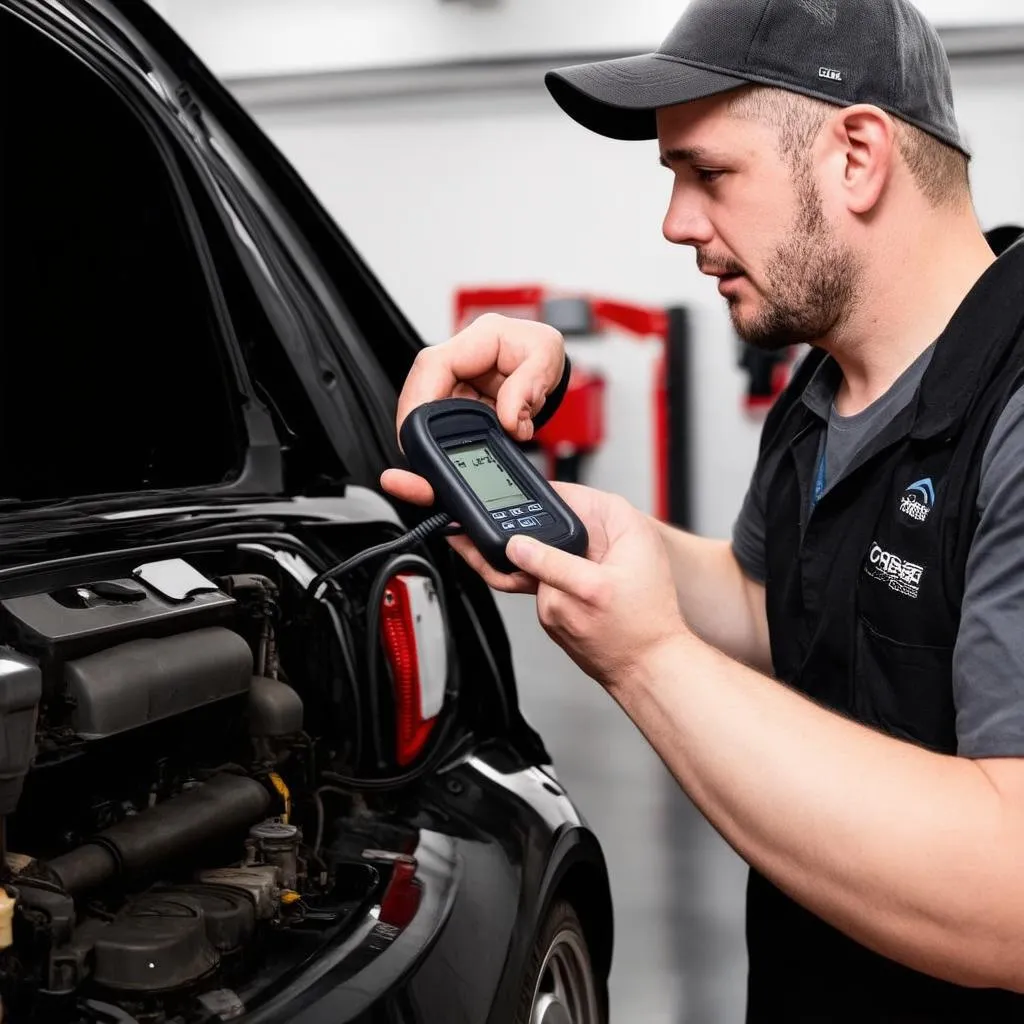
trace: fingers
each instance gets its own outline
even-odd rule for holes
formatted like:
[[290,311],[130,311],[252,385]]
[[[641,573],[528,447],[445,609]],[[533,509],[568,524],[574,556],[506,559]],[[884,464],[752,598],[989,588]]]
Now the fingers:
[[532,436],[532,416],[540,410],[547,395],[558,384],[564,365],[564,347],[561,334],[547,325],[490,314],[479,318],[448,342],[422,350],[417,357],[407,379],[398,403],[397,424],[398,430],[411,410],[426,402],[465,393],[467,384],[473,396],[489,399],[494,403],[498,417],[506,431],[523,441]]
[[381,474],[380,482],[383,490],[400,500],[413,504],[428,507],[434,503],[434,493],[428,481],[421,477],[408,471],[399,469],[387,469]]
[[489,337],[479,330],[469,334],[478,321],[443,345],[425,348],[419,352],[408,375],[399,399],[396,419],[399,431],[409,412],[424,403],[451,396],[456,386],[463,381],[471,381],[492,369],[496,364],[499,345],[498,336]]
[[528,594],[537,593],[537,581],[523,573],[506,574],[500,573],[487,562],[473,543],[465,536],[448,537],[449,543],[466,562],[473,569],[494,589],[502,592]]
[[605,587],[604,576],[598,564],[525,536],[516,536],[511,539],[506,548],[506,554],[510,561],[530,576],[559,591],[570,594],[587,603],[597,601]]
[[496,410],[499,420],[508,432],[522,441],[529,440],[533,434],[533,416],[541,410],[547,396],[559,382],[564,366],[564,348],[561,337],[554,331],[551,336],[541,340],[527,348],[525,358],[515,367],[510,369],[509,375],[497,393]]

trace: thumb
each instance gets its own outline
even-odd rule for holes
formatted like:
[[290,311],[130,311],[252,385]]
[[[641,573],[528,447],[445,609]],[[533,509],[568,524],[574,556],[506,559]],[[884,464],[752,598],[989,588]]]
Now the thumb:
[[529,575],[555,589],[578,597],[583,600],[588,600],[599,580],[600,570],[596,564],[529,537],[519,536],[510,539],[505,551],[510,561]]

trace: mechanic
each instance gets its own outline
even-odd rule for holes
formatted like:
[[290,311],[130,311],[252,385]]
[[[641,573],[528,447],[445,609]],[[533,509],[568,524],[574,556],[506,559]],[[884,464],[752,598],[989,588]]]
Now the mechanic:
[[[520,574],[495,575],[464,537],[451,542],[495,589],[534,593],[545,630],[623,707],[712,824],[748,863],[748,1020],[999,1021],[1024,1017],[1024,806],[1024,244],[995,257],[972,210],[967,153],[955,120],[949,65],[937,33],[907,0],[693,0],[657,54],[562,69],[546,79],[557,102],[580,124],[615,139],[656,139],[674,181],[663,234],[695,250],[699,270],[716,278],[740,337],[769,350],[800,342],[814,346],[765,423],[757,466],[731,542],[702,539],[653,521],[616,496],[565,484],[559,490],[587,524],[592,546],[585,560],[515,535],[507,549]],[[487,315],[417,359],[399,401],[398,422],[420,402],[456,394],[493,403],[506,430],[523,440],[568,371],[560,335],[544,325]],[[390,469],[381,484],[396,497],[429,505],[430,485],[406,472]]]

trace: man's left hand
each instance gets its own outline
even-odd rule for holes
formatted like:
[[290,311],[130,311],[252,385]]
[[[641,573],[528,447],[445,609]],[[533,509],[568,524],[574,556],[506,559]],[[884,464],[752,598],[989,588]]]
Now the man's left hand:
[[509,559],[538,583],[537,596],[538,617],[548,633],[589,676],[612,688],[628,679],[632,665],[665,642],[689,632],[678,610],[676,591],[666,551],[654,522],[622,498],[586,487],[555,485],[588,529],[590,544],[587,558],[577,557],[524,536],[513,537],[506,548]]

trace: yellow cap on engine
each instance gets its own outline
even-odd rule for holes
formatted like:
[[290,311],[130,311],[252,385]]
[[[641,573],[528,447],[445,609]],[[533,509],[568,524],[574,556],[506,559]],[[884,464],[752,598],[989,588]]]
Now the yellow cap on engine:
[[9,948],[13,943],[13,917],[16,900],[4,890],[0,888],[0,949]]

